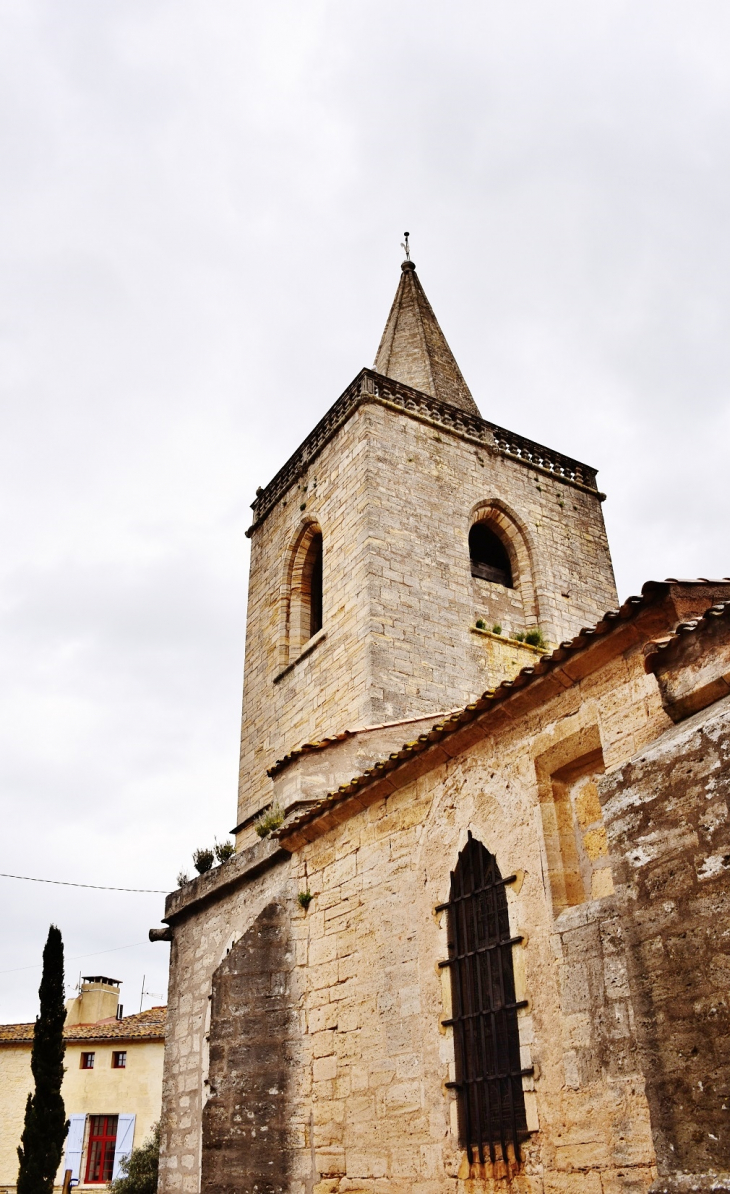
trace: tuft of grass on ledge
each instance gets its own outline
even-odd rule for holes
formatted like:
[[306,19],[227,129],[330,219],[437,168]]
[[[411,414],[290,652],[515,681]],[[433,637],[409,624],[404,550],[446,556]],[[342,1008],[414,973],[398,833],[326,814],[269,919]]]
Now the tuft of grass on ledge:
[[254,828],[258,836],[263,839],[283,824],[285,814],[283,808],[277,804],[272,804],[269,808],[265,810],[258,816],[254,822]]

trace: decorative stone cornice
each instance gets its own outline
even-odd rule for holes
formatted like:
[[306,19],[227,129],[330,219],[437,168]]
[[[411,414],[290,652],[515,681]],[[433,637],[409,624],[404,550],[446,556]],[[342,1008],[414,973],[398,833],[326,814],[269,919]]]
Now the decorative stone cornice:
[[361,405],[368,403],[382,404],[482,447],[492,452],[518,461],[534,470],[603,499],[596,486],[596,469],[488,422],[460,408],[444,402],[368,369],[363,369],[356,377],[267,486],[259,491],[252,505],[253,523],[246,533],[249,537],[302,474],[307,470],[329,441]]

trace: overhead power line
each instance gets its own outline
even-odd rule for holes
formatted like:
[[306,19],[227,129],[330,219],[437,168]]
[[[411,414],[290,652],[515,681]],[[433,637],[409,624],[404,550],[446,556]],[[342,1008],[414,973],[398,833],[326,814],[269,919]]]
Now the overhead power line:
[[87,884],[67,881],[62,881],[4,873],[0,873],[0,877],[57,885],[69,886],[88,889],[114,891],[132,893],[157,894],[170,894],[160,889],[143,889],[107,886]]
[[[77,955],[64,959],[67,961],[73,961],[91,957],[96,957],[111,952],[116,952],[148,944],[148,942],[140,942],[118,947],[114,947],[110,949],[82,955]],[[8,974],[30,969],[38,969],[42,968],[42,963],[39,963],[3,971],[0,974]]]

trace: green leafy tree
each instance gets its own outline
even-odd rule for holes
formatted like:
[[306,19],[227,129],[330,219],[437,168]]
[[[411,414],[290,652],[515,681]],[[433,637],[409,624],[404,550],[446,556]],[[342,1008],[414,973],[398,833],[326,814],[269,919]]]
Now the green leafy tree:
[[43,972],[39,990],[40,1010],[35,1022],[31,1061],[31,1068],[35,1084],[34,1092],[28,1095],[23,1133],[18,1151],[20,1164],[17,1182],[17,1194],[52,1194],[54,1180],[60,1164],[68,1126],[61,1092],[65,1047],[63,1029],[66,1013],[64,1002],[64,965],[62,936],[58,928],[51,924],[43,954]]
[[109,1185],[108,1189],[114,1194],[155,1194],[158,1182],[160,1139],[160,1126],[158,1122],[153,1126],[150,1137],[138,1148],[133,1149],[129,1157],[122,1160],[120,1166],[121,1175]]

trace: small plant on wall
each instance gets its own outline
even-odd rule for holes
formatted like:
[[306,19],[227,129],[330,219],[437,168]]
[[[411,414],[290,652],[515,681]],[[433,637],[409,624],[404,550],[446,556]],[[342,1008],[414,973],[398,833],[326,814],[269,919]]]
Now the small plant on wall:
[[264,810],[254,822],[254,827],[257,834],[260,838],[264,838],[283,824],[284,818],[284,811],[279,804],[274,803],[268,809]]
[[[216,840],[212,848],[205,847],[197,849],[193,852],[192,859],[196,871],[201,875],[210,871],[216,863],[223,864],[235,855],[235,845],[229,841],[220,842]],[[181,870],[177,877],[178,886],[182,887],[189,882],[189,877],[185,871]]]
[[312,894],[309,890],[298,892],[298,902],[305,912],[308,908],[313,898]]
[[216,857],[219,864],[222,864],[229,860],[235,853],[235,847],[233,843],[229,841],[218,842],[216,839],[214,847]]
[[214,862],[214,851],[208,848],[201,848],[194,851],[192,857],[195,868],[199,874],[203,874],[211,870]]

